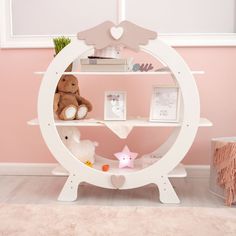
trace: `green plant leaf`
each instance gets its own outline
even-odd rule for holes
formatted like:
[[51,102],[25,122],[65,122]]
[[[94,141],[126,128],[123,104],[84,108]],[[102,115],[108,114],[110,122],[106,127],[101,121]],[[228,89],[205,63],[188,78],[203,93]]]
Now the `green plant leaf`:
[[71,41],[71,39],[67,37],[63,36],[60,37],[54,38],[53,39],[53,40],[55,51],[56,56],[64,47],[66,47]]

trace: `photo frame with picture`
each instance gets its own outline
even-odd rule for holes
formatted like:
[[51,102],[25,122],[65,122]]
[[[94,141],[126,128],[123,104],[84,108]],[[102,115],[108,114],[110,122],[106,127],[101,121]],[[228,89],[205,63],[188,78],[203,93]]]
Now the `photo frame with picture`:
[[126,92],[124,91],[107,91],[105,92],[104,111],[104,120],[126,120]]
[[168,86],[162,85],[164,86],[154,86],[152,92],[151,106],[150,111],[150,115],[149,120],[152,122],[178,122],[179,120],[180,99],[180,90],[178,86]]

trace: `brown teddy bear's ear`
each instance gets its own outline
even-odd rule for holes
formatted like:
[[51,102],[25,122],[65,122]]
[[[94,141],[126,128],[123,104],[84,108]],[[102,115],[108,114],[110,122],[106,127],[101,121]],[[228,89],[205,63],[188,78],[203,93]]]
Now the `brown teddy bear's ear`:
[[60,79],[57,85],[57,91],[62,92],[66,92],[67,88],[66,90],[66,82],[67,78],[66,75],[63,75]]
[[76,93],[78,95],[80,95],[79,85]]

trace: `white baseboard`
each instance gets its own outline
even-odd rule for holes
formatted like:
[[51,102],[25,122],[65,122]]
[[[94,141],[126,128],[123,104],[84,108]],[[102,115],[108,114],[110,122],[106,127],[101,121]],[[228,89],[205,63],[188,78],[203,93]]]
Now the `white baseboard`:
[[10,175],[16,175],[22,176],[26,175],[45,176],[52,175],[52,170],[58,166],[58,164],[56,163],[0,163],[0,174],[1,176]]
[[[41,176],[48,176],[52,175],[52,171],[59,165],[56,163],[0,163],[0,174],[1,176],[12,175],[17,175],[22,176],[26,175]],[[187,177],[192,178],[209,178],[210,172],[210,166],[208,165],[185,165],[185,166],[187,173]]]
[[192,178],[209,178],[210,176],[210,165],[185,165],[185,166],[187,173],[187,177]]

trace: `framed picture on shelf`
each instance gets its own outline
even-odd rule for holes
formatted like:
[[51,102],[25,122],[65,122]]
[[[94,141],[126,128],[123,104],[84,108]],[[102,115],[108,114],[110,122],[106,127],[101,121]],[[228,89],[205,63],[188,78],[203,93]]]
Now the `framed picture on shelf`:
[[105,93],[104,112],[104,120],[126,120],[126,92],[122,91],[106,91]]
[[180,95],[179,87],[175,86],[154,86],[153,88],[152,95],[150,112],[150,116],[149,120],[153,122],[178,122],[179,118]]

